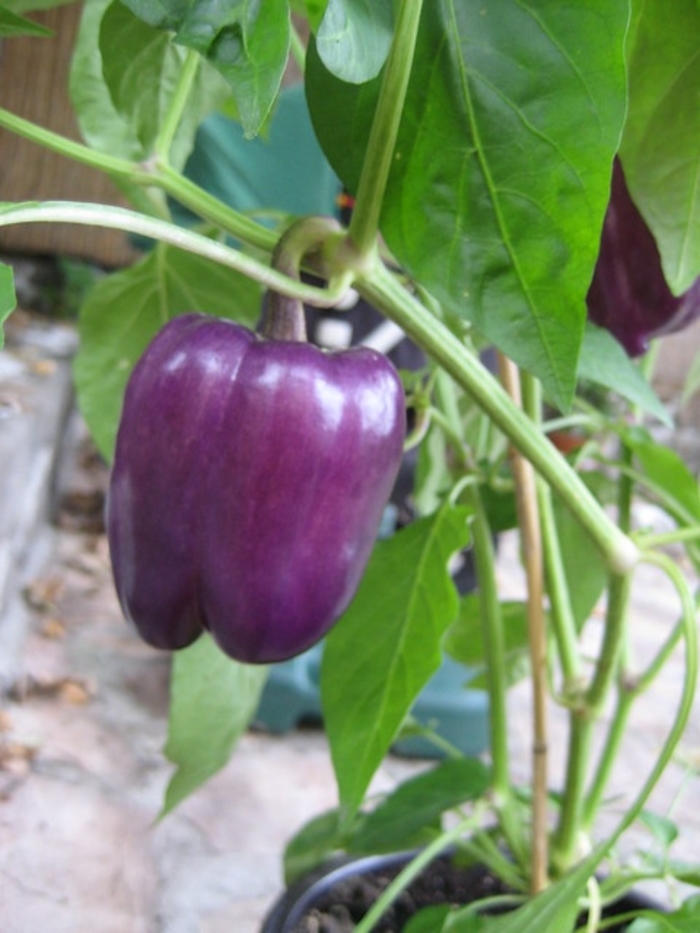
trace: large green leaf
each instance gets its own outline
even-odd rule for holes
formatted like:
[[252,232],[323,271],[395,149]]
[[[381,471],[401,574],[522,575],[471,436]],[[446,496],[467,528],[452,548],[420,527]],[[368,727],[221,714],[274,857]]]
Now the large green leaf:
[[[16,308],[16,297],[14,288],[13,269],[8,265],[0,263],[0,325],[9,315]],[[0,348],[4,345],[4,333],[2,327],[0,326]]]
[[[628,16],[627,0],[594,0],[585,4],[555,4],[545,0],[498,0],[487,5],[439,0],[425,5],[413,71],[382,216],[382,230],[393,252],[409,273],[430,289],[451,311],[470,319],[486,337],[541,380],[558,407],[567,408],[572,395],[585,317],[585,298],[598,250],[600,231],[609,193],[610,166],[620,138],[626,103],[624,40]],[[307,69],[307,93],[315,128],[332,165],[351,190],[357,183],[360,153],[367,136],[378,82],[355,89],[338,81],[325,70],[312,46]]]
[[236,742],[254,717],[268,672],[268,667],[239,664],[223,654],[208,635],[203,635],[192,646],[175,654],[171,679],[171,701],[167,743],[165,749],[166,756],[177,768],[168,785],[161,815],[165,815],[187,796],[227,764]]
[[328,70],[343,81],[360,84],[377,76],[385,61],[391,44],[393,19],[393,8],[391,0],[329,0],[324,16],[316,36],[319,56]]
[[671,4],[662,0],[633,0],[634,15],[630,41],[629,68],[629,109],[621,150],[626,179],[632,196],[657,239],[665,275],[671,289],[678,293],[685,291],[700,274],[700,124],[697,118],[697,101],[700,90],[700,6],[696,0],[676,0]]
[[111,459],[124,389],[132,369],[148,343],[167,320],[181,313],[197,310],[251,325],[257,320],[260,303],[260,286],[232,270],[197,256],[160,244],[150,254],[130,268],[108,276],[94,287],[80,312],[80,348],[75,361],[74,372],[80,407],[98,447],[107,459]]
[[348,611],[327,637],[321,671],[321,695],[325,723],[342,804],[350,814],[357,809],[371,779],[420,692],[442,661],[441,638],[457,612],[457,595],[447,568],[450,557],[464,546],[467,538],[466,509],[447,505],[433,516],[417,521],[386,541],[378,541],[358,593]]
[[[103,76],[117,112],[123,116],[136,136],[145,156],[152,154],[160,131],[175,95],[187,54],[185,50],[172,43],[169,34],[147,25],[118,0],[113,0],[102,18],[99,37]],[[193,147],[195,134],[203,119],[222,104],[230,93],[224,80],[205,63],[201,62],[187,95],[168,157],[173,166],[182,168]]]
[[[70,85],[71,96],[83,136],[93,148],[139,161],[153,156],[154,145],[175,92],[187,52],[173,44],[167,34],[145,24],[117,0],[88,0],[84,9],[71,68]],[[168,156],[170,165],[181,169],[192,149],[197,128],[205,117],[220,106],[230,93],[223,79],[203,61],[192,83]]]
[[155,28],[174,33],[174,41],[197,51],[224,77],[233,93],[241,122],[247,136],[256,135],[267,118],[280,87],[288,57],[290,44],[290,28],[288,0],[269,0],[253,3],[248,0],[228,0],[221,2],[206,0],[124,0],[136,16]]

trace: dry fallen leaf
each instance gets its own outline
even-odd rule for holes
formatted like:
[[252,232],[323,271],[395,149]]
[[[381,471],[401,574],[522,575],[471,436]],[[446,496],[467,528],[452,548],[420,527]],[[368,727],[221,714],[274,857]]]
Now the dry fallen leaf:
[[45,638],[52,640],[57,640],[64,637],[66,632],[65,624],[58,618],[54,616],[49,616],[44,622],[40,630],[40,635]]
[[55,607],[56,603],[63,591],[64,587],[64,582],[61,578],[54,576],[44,578],[40,578],[30,581],[24,589],[24,596],[30,607],[38,611],[50,611]]

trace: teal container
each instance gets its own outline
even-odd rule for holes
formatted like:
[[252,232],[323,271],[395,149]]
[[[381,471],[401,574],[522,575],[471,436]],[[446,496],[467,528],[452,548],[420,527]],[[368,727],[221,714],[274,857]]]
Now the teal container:
[[[439,736],[468,756],[478,756],[488,748],[488,701],[486,691],[468,688],[469,670],[446,656],[441,666],[423,690],[411,711],[412,718],[422,725],[430,726]],[[256,719],[258,725],[274,733],[286,733],[305,723],[322,725],[322,715],[319,684],[323,646],[322,642],[296,658],[273,667],[263,692]],[[393,747],[392,752],[408,757],[439,758],[444,753],[432,742],[419,734],[400,739]]]

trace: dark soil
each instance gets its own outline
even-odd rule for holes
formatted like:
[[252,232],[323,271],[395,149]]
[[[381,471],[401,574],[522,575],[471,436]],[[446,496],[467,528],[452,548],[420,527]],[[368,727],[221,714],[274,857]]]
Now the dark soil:
[[[503,883],[481,866],[462,867],[453,863],[448,855],[438,859],[404,891],[375,927],[374,933],[400,933],[414,914],[425,907],[449,904],[458,907],[489,897],[510,893]],[[295,926],[279,933],[350,933],[404,866],[396,866],[349,877],[339,882],[319,896]],[[614,916],[642,906],[657,906],[645,903],[637,904],[633,896],[620,903],[619,908],[606,911],[606,916]],[[607,928],[607,933],[625,933],[627,923]]]
[[[448,856],[437,860],[402,893],[375,928],[376,933],[399,933],[413,915],[424,907],[448,904],[460,906],[481,898],[508,893],[502,883],[479,865],[466,868],[455,865]],[[376,900],[401,870],[402,865],[392,868],[354,876],[340,882],[324,894],[293,929],[290,933],[351,933]]]

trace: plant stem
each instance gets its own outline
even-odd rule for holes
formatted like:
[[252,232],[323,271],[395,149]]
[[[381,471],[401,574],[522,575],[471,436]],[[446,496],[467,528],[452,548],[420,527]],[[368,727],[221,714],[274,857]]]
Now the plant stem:
[[270,252],[274,249],[279,234],[237,211],[184,176],[168,165],[160,165],[155,168],[149,183],[156,185],[181,204],[191,210],[200,217],[215,224],[234,237],[254,247]]
[[363,164],[348,235],[359,264],[375,251],[380,216],[384,194],[394,155],[394,151],[411,71],[423,0],[402,0],[399,7],[393,40],[385,67],[379,98],[374,116]]
[[199,53],[189,48],[186,54],[185,60],[167,110],[154,145],[154,154],[159,164],[169,164],[170,153],[190,92],[198,71],[201,58]]
[[570,715],[570,729],[565,786],[554,843],[555,861],[560,870],[567,870],[580,854],[577,850],[582,826],[585,787],[593,725],[603,703],[609,694],[613,678],[618,669],[620,654],[624,639],[626,613],[631,580],[631,572],[624,575],[612,574],[610,578],[604,637],[591,683]]
[[536,431],[528,418],[512,401],[499,383],[478,360],[471,355],[461,341],[404,288],[390,272],[377,263],[370,272],[362,272],[355,281],[355,287],[372,303],[397,323],[456,380],[535,468],[558,494],[589,534],[602,553],[608,565],[616,571],[625,572],[637,563],[639,553],[633,541],[618,528],[573,469],[540,431]]
[[277,240],[275,232],[254,221],[227,205],[192,182],[169,165],[154,161],[145,165],[136,163],[100,152],[41,127],[0,108],[0,126],[67,158],[105,173],[114,178],[135,186],[160,188],[199,216],[216,224],[232,235],[253,246],[271,252]]
[[0,107],[0,126],[53,152],[108,174],[119,176],[136,181],[144,171],[134,162],[94,150],[80,143],[37,125]]
[[306,48],[302,38],[295,26],[294,22],[290,20],[290,48],[291,56],[302,74],[304,74],[306,65]]
[[597,715],[609,694],[610,688],[618,668],[618,664],[626,633],[626,621],[632,574],[612,574],[608,586],[608,602],[606,614],[604,635],[592,681],[585,695],[584,703],[591,716]]
[[612,846],[637,818],[645,805],[648,798],[672,758],[678,743],[682,737],[692,711],[696,693],[698,673],[698,640],[695,603],[688,584],[679,567],[666,555],[658,553],[644,553],[640,562],[657,566],[662,569],[677,591],[682,606],[681,621],[685,643],[685,672],[680,700],[676,715],[666,740],[654,763],[653,768],[636,799],[626,811],[609,842]]
[[355,928],[355,933],[370,933],[376,924],[398,896],[430,863],[437,856],[460,838],[473,824],[473,819],[467,819],[451,830],[443,834],[419,852],[388,886]]
[[[278,242],[272,257],[272,268],[295,280],[300,280],[300,268],[304,258],[314,251],[324,248],[331,237],[338,234],[340,230],[340,224],[332,218],[320,217],[307,217],[291,225],[285,232]],[[271,339],[301,342],[306,342],[307,336],[304,306],[298,298],[292,297],[271,290],[268,294],[260,332]]]
[[[532,755],[532,848],[531,888],[534,895],[546,888],[548,872],[548,830],[547,807],[548,764],[547,691],[547,649],[543,597],[543,576],[542,553],[535,475],[531,465],[517,450],[511,449],[511,462],[515,485],[517,507],[527,585],[527,609],[533,712]],[[513,362],[499,353],[499,371],[502,383],[516,406],[522,405],[519,371]]]
[[634,700],[637,694],[621,683],[618,689],[618,696],[616,706],[601,755],[581,812],[581,823],[583,831],[590,832],[598,812],[616,760],[618,752],[625,735],[627,724]]
[[569,736],[566,763],[566,773],[560,811],[557,826],[553,838],[553,862],[561,873],[569,870],[580,856],[579,846],[582,830],[581,816],[586,782],[587,763],[589,758],[592,733],[592,722],[587,710],[582,708],[572,709],[569,718]]
[[492,765],[492,782],[497,807],[507,806],[512,794],[508,745],[507,680],[504,662],[506,656],[505,637],[495,571],[495,557],[491,530],[477,486],[471,486],[467,488],[468,500],[474,511],[474,516],[471,524],[476,575],[479,583],[478,593],[481,619],[481,626],[487,674],[489,701],[490,754]]
[[43,202],[39,204],[30,202],[17,204],[0,204],[0,227],[18,223],[59,222],[82,225],[108,227],[153,238],[214,261],[231,268],[273,290],[316,306],[327,307],[335,305],[345,292],[348,283],[341,281],[325,290],[293,280],[271,268],[253,257],[204,236],[159,219],[146,216],[127,209],[90,203],[70,202]]
[[657,533],[643,533],[635,535],[635,540],[642,549],[647,550],[659,548],[670,545],[696,541],[700,538],[700,525],[693,525],[693,526],[674,529],[673,531]]

